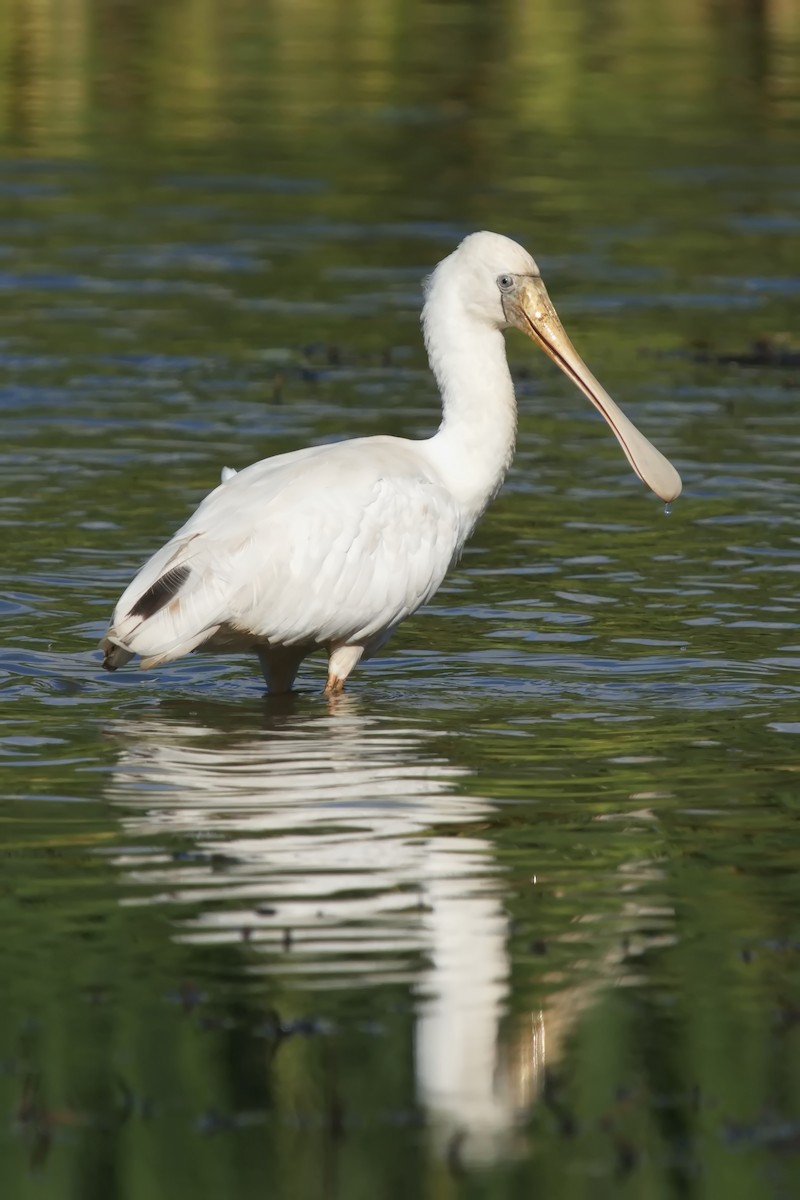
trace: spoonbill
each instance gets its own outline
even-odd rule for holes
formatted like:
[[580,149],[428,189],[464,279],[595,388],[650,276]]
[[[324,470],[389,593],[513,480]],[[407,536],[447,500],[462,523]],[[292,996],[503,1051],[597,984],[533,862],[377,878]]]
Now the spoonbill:
[[337,695],[358,662],[375,654],[400,623],[434,595],[504,479],[514,452],[517,411],[502,331],[512,325],[526,334],[556,362],[607,420],[635,474],[666,503],[678,497],[682,484],[676,469],[632,424],[586,367],[564,331],[532,256],[514,241],[489,231],[468,235],[426,280],[422,325],[430,365],[441,393],[443,416],[437,433],[422,440],[375,436],[311,447],[265,459],[237,472],[225,469],[222,483],[206,497],[185,524],[145,564],[119,600],[101,645],[106,669],[114,671],[138,654],[144,670],[199,650],[256,652],[271,694],[290,691],[302,660],[319,647],[329,654],[325,695]]

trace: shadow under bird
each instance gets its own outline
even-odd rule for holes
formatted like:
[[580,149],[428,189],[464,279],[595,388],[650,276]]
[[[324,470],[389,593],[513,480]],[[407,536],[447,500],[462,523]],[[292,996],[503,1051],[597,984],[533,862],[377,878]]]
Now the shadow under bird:
[[430,364],[441,392],[443,415],[438,432],[424,440],[376,436],[316,446],[262,460],[238,472],[229,471],[166,545],[150,558],[120,598],[101,644],[106,669],[116,670],[138,654],[145,670],[195,651],[253,651],[258,655],[270,694],[290,691],[302,659],[321,647],[329,654],[326,695],[339,694],[356,663],[375,654],[400,623],[434,595],[503,481],[513,455],[516,430],[516,402],[502,331],[512,325],[525,333],[551,357],[605,417],[636,475],[666,503],[679,496],[682,481],[674,467],[632,424],[589,371],[565,334],[533,259],[520,245],[501,235],[483,231],[466,237],[427,279],[422,325]]

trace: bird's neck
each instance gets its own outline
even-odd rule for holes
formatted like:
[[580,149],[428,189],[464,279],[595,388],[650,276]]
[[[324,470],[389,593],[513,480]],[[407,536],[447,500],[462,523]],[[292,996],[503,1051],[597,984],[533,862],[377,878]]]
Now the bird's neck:
[[464,313],[455,314],[453,309],[438,314],[435,306],[427,304],[423,316],[423,327],[430,364],[441,393],[444,417],[437,433],[427,445],[444,483],[463,510],[466,538],[502,484],[514,453],[517,419],[515,396],[507,361],[503,333]]

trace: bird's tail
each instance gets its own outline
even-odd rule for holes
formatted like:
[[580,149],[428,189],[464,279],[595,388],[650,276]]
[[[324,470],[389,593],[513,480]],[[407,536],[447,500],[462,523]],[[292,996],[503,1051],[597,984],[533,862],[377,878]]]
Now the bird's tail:
[[191,538],[177,545],[172,543],[162,549],[145,565],[120,599],[109,627],[100,644],[105,669],[113,671],[125,665],[135,654],[141,657],[141,668],[145,669],[183,656],[200,646],[218,631],[226,605],[226,587],[224,578],[205,568],[209,564],[199,561],[201,556],[192,555]]
[[133,652],[112,641],[107,634],[100,642],[99,647],[103,652],[103,668],[109,671],[114,671],[126,665],[134,656]]

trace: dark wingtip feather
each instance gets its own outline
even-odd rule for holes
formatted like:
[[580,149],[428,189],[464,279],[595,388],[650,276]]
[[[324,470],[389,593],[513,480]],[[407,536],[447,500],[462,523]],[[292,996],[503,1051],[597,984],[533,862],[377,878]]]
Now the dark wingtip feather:
[[190,568],[184,564],[170,569],[156,581],[136,602],[130,611],[130,616],[140,616],[143,620],[147,620],[162,608],[176,595],[187,579],[190,573]]
[[103,652],[103,668],[112,672],[125,665],[133,657],[133,653],[112,642],[108,638],[104,638],[100,645]]

